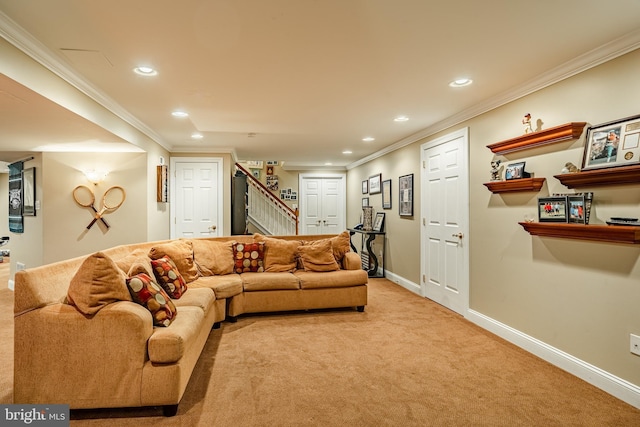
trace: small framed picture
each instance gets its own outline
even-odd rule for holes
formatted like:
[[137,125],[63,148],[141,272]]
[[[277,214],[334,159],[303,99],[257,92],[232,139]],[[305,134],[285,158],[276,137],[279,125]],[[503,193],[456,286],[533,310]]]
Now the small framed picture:
[[368,180],[364,180],[363,182],[362,180],[362,194],[367,194],[368,192]]
[[569,211],[568,216],[568,222],[571,223],[587,224],[587,209],[585,197],[584,195],[571,195],[567,197],[568,201],[568,207]]
[[402,217],[409,217],[413,216],[413,174],[407,174],[409,175],[399,176],[399,215]]
[[525,170],[525,162],[520,162],[512,164],[506,166],[505,173],[505,180],[521,179],[525,177],[524,168]]
[[615,167],[619,166],[632,165],[640,163],[640,116],[635,116],[594,126],[588,127],[583,160],[583,170]]
[[366,198],[362,198],[362,207],[368,207],[369,205],[369,199],[367,196]]
[[372,176],[369,178],[369,194],[376,194],[381,193],[381,174],[377,174]]
[[274,170],[273,166],[269,166],[271,165],[267,166],[266,173],[268,175],[272,175],[274,174]]
[[279,165],[279,161],[266,161],[266,165],[269,166],[277,166]]
[[390,209],[392,208],[391,195],[391,179],[382,182],[382,208],[385,209]]
[[252,169],[252,173],[253,177],[259,180],[261,175],[260,172],[262,172],[258,169]]
[[376,213],[376,215],[373,227],[373,231],[380,232],[382,232],[384,228],[384,225],[385,213]]
[[564,223],[568,222],[568,217],[567,196],[556,196],[554,197],[538,198],[538,214],[539,222],[549,222]]

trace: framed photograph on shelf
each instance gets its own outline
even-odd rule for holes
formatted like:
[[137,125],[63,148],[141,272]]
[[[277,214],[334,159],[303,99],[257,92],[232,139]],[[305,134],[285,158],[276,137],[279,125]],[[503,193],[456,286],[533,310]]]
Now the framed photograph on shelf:
[[369,178],[369,194],[376,194],[381,193],[381,174],[377,174],[372,176]]
[[570,223],[587,224],[586,217],[587,219],[587,209],[584,195],[571,195],[567,196],[568,210],[569,208],[568,218],[568,222]]
[[382,182],[382,208],[385,209],[391,209],[392,207],[392,202],[391,195],[392,197],[391,191],[392,193],[391,186],[392,184],[391,179]]
[[567,196],[556,196],[554,197],[548,197],[538,198],[538,214],[539,222],[544,222],[567,223],[568,219]]
[[362,199],[362,205],[360,206],[364,207],[368,207],[369,205],[369,198],[367,197],[363,198]]
[[413,174],[407,174],[409,175],[399,176],[399,215],[402,217],[413,217]]
[[587,131],[583,161],[583,170],[615,167],[619,166],[634,165],[640,163],[640,116],[636,116],[589,127]]
[[367,194],[368,192],[368,180],[364,180],[363,182],[362,180],[362,194]]
[[373,227],[373,231],[379,232],[383,232],[384,230],[384,225],[385,213],[376,213],[376,215]]
[[35,176],[35,167],[30,168],[22,170],[23,188],[23,209],[22,216],[36,216],[35,203],[35,190],[36,192],[35,183],[36,185]]
[[525,166],[525,162],[517,162],[519,163],[510,164],[506,166],[505,173],[505,180],[509,180],[520,179],[525,177],[525,171],[524,173]]

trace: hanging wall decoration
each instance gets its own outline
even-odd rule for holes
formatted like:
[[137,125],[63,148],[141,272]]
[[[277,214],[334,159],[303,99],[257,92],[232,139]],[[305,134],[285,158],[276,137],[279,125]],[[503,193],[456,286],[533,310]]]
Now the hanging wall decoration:
[[24,229],[22,211],[23,190],[22,189],[22,178],[23,162],[16,162],[9,165],[9,231],[17,233],[23,233]]

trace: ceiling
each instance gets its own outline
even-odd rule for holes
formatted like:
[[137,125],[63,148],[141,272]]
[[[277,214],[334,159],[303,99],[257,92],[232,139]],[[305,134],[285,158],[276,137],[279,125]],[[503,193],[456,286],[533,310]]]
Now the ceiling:
[[[146,134],[171,151],[233,152],[239,160],[278,160],[301,167],[348,166],[420,135],[432,133],[619,54],[640,47],[640,2],[636,0],[540,0],[536,2],[493,0],[428,1],[424,0],[132,0],[87,1],[83,0],[0,0],[3,23],[30,33],[72,75],[91,89],[88,93],[130,123],[137,123]],[[0,74],[0,153],[76,149],[82,145],[95,150],[127,146],[124,140]],[[153,77],[140,76],[131,71],[140,64],[154,67],[159,73]],[[473,78],[473,85],[451,88],[449,82],[462,78]],[[178,109],[190,113],[188,118],[173,118],[171,112]],[[408,122],[394,122],[397,116],[408,116]],[[190,137],[196,131],[204,137],[198,141]]]

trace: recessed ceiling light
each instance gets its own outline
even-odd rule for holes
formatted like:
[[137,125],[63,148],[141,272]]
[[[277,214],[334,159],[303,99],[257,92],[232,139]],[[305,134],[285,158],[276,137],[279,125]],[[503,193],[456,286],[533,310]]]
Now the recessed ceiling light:
[[371,137],[366,137],[361,140],[365,142],[370,142],[375,140],[375,138]]
[[172,116],[180,118],[188,117],[189,115],[189,114],[185,112],[180,110],[176,110],[176,111],[171,112]]
[[327,162],[323,165],[327,166],[331,166],[334,165],[330,162]]
[[203,135],[199,133],[193,133],[191,136],[192,139],[202,139],[203,137]]
[[344,154],[352,154],[352,151],[350,150],[345,150],[341,153]]
[[140,75],[147,76],[154,76],[158,74],[157,70],[147,66],[140,66],[133,69],[134,72]]
[[463,79],[458,79],[451,82],[449,84],[450,87],[461,87],[469,85],[472,83],[472,80],[467,78],[461,78]]
[[395,122],[404,122],[409,120],[409,118],[405,116],[399,116],[394,119]]

